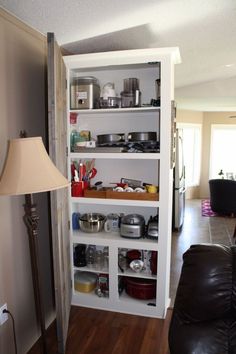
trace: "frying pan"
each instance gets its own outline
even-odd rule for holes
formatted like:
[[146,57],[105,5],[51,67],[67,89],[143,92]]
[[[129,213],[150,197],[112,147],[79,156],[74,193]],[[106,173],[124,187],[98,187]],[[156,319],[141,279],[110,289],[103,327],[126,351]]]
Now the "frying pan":
[[123,133],[117,133],[113,134],[107,134],[97,135],[97,142],[98,146],[101,146],[105,144],[110,144],[120,142],[125,142],[125,134]]

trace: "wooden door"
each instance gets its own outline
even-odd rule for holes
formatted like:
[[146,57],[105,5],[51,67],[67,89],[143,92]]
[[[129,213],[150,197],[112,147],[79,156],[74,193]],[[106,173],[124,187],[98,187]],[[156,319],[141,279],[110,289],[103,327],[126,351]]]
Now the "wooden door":
[[[65,188],[51,193],[51,214],[53,253],[54,276],[55,294],[56,310],[57,328],[58,344],[59,342],[58,353],[65,353],[71,301],[71,276],[70,255],[68,203],[68,190]],[[66,70],[59,47],[57,44],[53,33],[48,33],[47,39],[48,45],[48,119],[49,141],[49,153],[51,158],[57,167],[65,177],[67,174],[67,159],[66,155],[67,147],[66,107]]]

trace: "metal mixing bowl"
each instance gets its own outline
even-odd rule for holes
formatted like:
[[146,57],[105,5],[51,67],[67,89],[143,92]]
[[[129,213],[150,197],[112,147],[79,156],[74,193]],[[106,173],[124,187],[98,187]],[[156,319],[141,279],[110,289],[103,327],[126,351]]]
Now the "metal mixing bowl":
[[85,213],[79,217],[79,223],[81,230],[87,233],[96,233],[102,231],[103,229],[106,218],[106,216],[102,214],[96,213]]

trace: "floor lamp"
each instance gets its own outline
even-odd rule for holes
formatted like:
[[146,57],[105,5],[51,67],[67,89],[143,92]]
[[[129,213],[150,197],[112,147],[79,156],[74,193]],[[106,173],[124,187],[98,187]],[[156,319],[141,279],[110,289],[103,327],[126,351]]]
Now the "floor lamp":
[[36,209],[36,205],[33,200],[33,193],[38,193],[50,191],[66,187],[68,187],[70,183],[60,172],[55,166],[50,159],[43,144],[41,136],[40,137],[24,138],[10,140],[8,149],[8,153],[0,181],[0,195],[25,195],[25,202],[24,206],[25,214],[23,218],[28,232],[32,271],[33,284],[37,319],[41,329],[41,341],[44,354],[48,354],[46,340],[45,317],[43,302],[39,259],[38,248],[38,226],[39,218]]

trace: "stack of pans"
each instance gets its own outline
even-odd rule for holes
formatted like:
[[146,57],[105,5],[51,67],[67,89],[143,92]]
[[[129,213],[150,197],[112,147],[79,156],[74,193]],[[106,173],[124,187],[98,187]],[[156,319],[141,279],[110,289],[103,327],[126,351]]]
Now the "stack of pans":
[[157,142],[157,133],[155,132],[131,132],[127,134],[129,135],[128,136],[127,143],[125,137],[125,133],[106,134],[98,135],[97,136],[97,146],[126,146],[128,142],[129,143],[140,143],[145,142],[152,143]]

